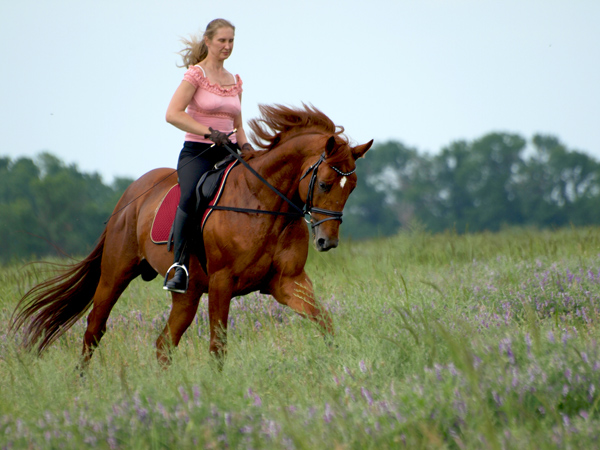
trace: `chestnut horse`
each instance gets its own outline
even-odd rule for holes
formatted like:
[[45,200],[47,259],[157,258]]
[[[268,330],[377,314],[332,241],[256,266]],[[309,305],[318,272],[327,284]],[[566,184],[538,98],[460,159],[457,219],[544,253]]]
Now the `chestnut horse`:
[[[242,157],[256,173],[239,163],[231,172],[218,205],[229,207],[275,212],[282,214],[268,214],[214,210],[205,225],[203,234],[206,256],[206,273],[194,255],[191,259],[189,288],[185,294],[173,293],[170,316],[156,343],[158,361],[163,364],[170,363],[170,353],[194,319],[202,293],[209,293],[210,351],[222,361],[226,348],[226,331],[231,298],[256,291],[270,294],[279,302],[317,323],[325,335],[334,333],[330,315],[315,299],[311,282],[304,270],[308,252],[309,232],[299,209],[308,213],[313,226],[314,244],[318,251],[326,251],[337,246],[343,206],[356,185],[356,160],[367,152],[373,141],[352,147],[343,133],[325,114],[313,107],[294,108],[261,105],[261,118],[249,122],[263,150],[247,152]],[[21,300],[16,310],[12,329],[24,328],[24,345],[28,348],[36,347],[40,353],[86,313],[92,305],[83,339],[82,366],[87,366],[106,329],[107,319],[115,303],[132,280],[141,275],[144,280],[151,280],[159,273],[164,275],[174,258],[165,246],[153,243],[150,238],[151,226],[158,206],[168,190],[177,180],[173,170],[164,168],[150,171],[131,184],[120,199],[95,248],[88,257],[55,277],[32,288]],[[275,195],[273,187],[284,195]]]

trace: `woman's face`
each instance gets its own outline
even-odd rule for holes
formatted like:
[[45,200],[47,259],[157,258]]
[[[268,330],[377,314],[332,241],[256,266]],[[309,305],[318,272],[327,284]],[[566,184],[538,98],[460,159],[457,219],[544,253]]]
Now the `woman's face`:
[[222,61],[228,58],[232,53],[234,41],[234,30],[229,27],[222,27],[218,29],[212,39],[204,38],[206,45],[207,45],[209,54],[214,58]]

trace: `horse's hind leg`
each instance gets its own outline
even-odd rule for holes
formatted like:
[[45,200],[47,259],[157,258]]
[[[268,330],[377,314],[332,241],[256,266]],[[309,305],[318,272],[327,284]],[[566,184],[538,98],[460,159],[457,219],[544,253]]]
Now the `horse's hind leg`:
[[279,303],[286,305],[302,316],[307,318],[318,324],[323,334],[331,336],[334,334],[332,320],[330,314],[323,306],[319,304],[315,298],[312,283],[304,271],[299,275],[291,277],[287,277],[280,274],[274,276],[270,286],[270,292]]
[[95,349],[98,345],[106,330],[106,324],[111,311],[120,296],[129,284],[137,275],[131,268],[120,273],[113,268],[108,274],[106,269],[111,264],[103,264],[101,277],[93,299],[93,307],[87,319],[87,328],[84,335],[80,369],[86,369]]

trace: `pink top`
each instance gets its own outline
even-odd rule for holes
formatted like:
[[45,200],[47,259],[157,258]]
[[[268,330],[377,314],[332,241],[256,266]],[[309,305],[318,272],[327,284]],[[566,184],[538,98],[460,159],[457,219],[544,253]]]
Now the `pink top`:
[[[189,115],[198,122],[208,127],[227,133],[233,131],[234,118],[241,113],[241,106],[240,95],[242,91],[242,81],[238,74],[234,77],[235,85],[230,88],[224,88],[217,84],[211,84],[201,66],[190,66],[184,75],[183,79],[195,87],[196,91],[186,110]],[[212,143],[210,140],[196,134],[185,133],[185,141]],[[237,139],[234,133],[230,137],[231,142],[236,143]]]

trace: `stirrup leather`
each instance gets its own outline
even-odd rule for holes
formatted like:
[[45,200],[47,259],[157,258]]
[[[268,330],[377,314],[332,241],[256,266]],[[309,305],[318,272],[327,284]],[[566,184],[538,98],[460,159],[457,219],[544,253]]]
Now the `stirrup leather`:
[[[163,285],[163,289],[169,291],[181,293],[185,293],[187,290],[189,286],[189,273],[185,265],[179,263],[175,263],[170,266],[165,275],[165,277]],[[168,281],[168,276],[172,269],[182,268],[184,271],[186,275],[186,281],[185,290],[183,291],[177,290],[173,290],[169,289],[166,285],[169,280]]]

